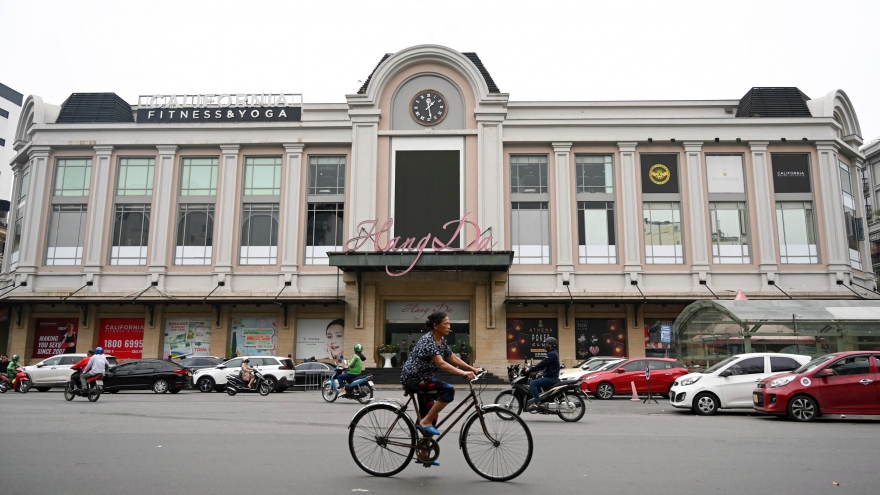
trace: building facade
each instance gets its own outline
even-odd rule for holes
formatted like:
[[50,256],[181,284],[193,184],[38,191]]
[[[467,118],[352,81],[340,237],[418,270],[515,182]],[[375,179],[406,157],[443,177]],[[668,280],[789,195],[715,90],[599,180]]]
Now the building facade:
[[862,178],[866,215],[867,215],[872,269],[875,275],[880,272],[880,212],[876,212],[880,205],[880,169],[880,139],[875,139],[862,148],[861,152],[865,158],[865,165]]
[[377,346],[418,339],[428,312],[446,310],[453,324],[453,342],[472,346],[469,359],[501,374],[508,363],[540,356],[540,341],[551,335],[559,339],[562,358],[568,363],[593,355],[637,356],[676,353],[667,329],[687,304],[710,297],[730,298],[740,289],[751,298],[845,299],[863,297],[874,286],[868,243],[863,241],[864,206],[853,192],[864,163],[858,120],[846,94],[838,89],[813,100],[794,88],[752,88],[743,98],[707,101],[518,102],[501,92],[477,55],[426,44],[385,55],[362,87],[342,104],[300,104],[297,95],[161,95],[142,97],[134,107],[113,94],[75,94],[59,107],[32,96],[25,102],[15,142],[12,238],[2,267],[3,303],[12,309],[9,349],[33,360],[70,345],[57,335],[75,330],[78,350],[101,344],[123,358],[189,354],[272,354],[331,358],[361,342],[372,364],[381,363]]

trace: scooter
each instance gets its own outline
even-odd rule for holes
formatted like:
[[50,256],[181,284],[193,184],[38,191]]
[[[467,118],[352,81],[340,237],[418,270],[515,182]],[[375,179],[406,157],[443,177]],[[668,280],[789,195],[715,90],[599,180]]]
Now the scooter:
[[[585,415],[585,403],[581,397],[582,393],[579,387],[579,380],[574,378],[561,380],[540,394],[540,401],[539,408],[532,414],[556,414],[565,422],[577,422]],[[510,388],[503,391],[496,397],[495,402],[512,413],[518,415],[533,402],[529,385],[530,380],[537,376],[530,377],[524,365],[516,365],[509,368],[509,373],[513,378]],[[509,417],[499,416],[503,419],[513,419]]]
[[24,367],[15,368],[16,374],[15,378],[12,382],[12,388],[16,391],[22,393],[26,393],[30,390],[31,386],[31,382],[29,376],[28,376]]
[[96,402],[100,397],[103,392],[103,373],[87,378],[86,388],[75,387],[72,376],[67,385],[64,391],[64,399],[71,402],[75,397],[87,397],[90,402]]
[[[372,399],[374,391],[373,375],[368,375],[356,379],[346,385],[341,397],[347,399],[356,400],[364,405]],[[322,397],[327,402],[334,402],[340,395],[337,385],[337,377],[347,369],[343,366],[338,366],[330,379],[324,382],[322,390]]]
[[247,381],[242,378],[240,374],[229,374],[226,376],[227,380],[226,391],[228,395],[233,396],[239,393],[250,393],[257,392],[262,396],[267,396],[272,391],[270,383],[266,380],[256,367],[253,371],[255,377],[254,388],[250,388]]

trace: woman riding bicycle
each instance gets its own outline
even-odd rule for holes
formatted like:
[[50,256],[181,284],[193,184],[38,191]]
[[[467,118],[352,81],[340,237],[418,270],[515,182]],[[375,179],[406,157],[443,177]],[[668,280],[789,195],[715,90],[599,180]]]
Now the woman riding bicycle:
[[[441,434],[433,425],[433,420],[454,398],[454,387],[434,377],[438,369],[465,377],[470,381],[483,369],[470,366],[453,354],[445,338],[452,330],[447,314],[443,312],[435,312],[427,318],[426,325],[429,330],[418,340],[403,367],[401,381],[406,391],[410,393],[435,392],[440,397],[432,405],[416,427],[420,431],[433,435]],[[447,358],[452,364],[447,363]]]

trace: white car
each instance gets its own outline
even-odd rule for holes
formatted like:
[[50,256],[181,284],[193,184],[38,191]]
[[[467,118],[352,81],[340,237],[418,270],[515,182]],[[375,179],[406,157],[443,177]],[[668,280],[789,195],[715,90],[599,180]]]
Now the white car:
[[271,391],[282,392],[294,384],[295,369],[292,360],[286,357],[272,356],[243,356],[231,359],[215,367],[196,370],[192,377],[192,384],[202,392],[209,392],[213,390],[220,392],[225,389],[228,374],[238,374],[241,370],[241,364],[244,357],[248,357],[250,366],[258,369],[269,383]]
[[749,353],[732,356],[701,372],[684,375],[674,382],[669,392],[670,402],[673,407],[691,409],[698,415],[711,415],[716,413],[719,408],[753,408],[752,393],[758,382],[769,376],[795,370],[810,361],[810,356],[803,355],[772,353]]
[[579,363],[570,369],[566,369],[561,372],[559,377],[560,379],[573,378],[578,379],[590,373],[606,369],[610,365],[623,361],[627,358],[609,357],[594,357]]
[[[72,374],[71,366],[75,364],[87,356],[87,354],[84,353],[80,354],[62,354],[50,357],[34,365],[25,366],[26,372],[30,378],[31,382],[31,386],[41,392],[47,391],[54,387],[65,387]],[[117,363],[115,356],[105,355],[110,366],[115,366]]]

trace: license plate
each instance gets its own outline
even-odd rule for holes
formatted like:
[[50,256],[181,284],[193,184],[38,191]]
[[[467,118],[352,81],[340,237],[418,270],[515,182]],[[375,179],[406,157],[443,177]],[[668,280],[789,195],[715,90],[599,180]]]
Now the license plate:
[[103,385],[103,380],[96,380],[96,382],[97,386],[102,387]]
[[368,383],[370,387],[374,387],[374,383],[371,381],[368,382]]
[[758,394],[757,393],[753,393],[753,403],[757,404],[759,402],[758,398]]

